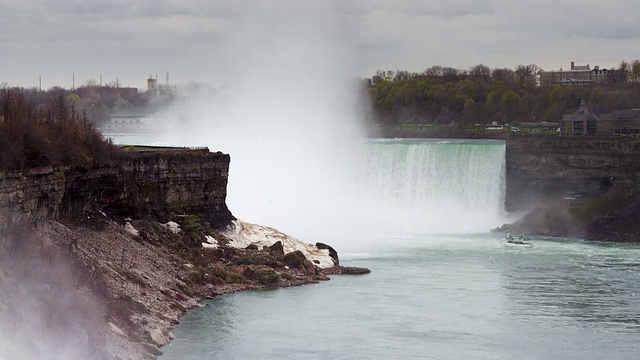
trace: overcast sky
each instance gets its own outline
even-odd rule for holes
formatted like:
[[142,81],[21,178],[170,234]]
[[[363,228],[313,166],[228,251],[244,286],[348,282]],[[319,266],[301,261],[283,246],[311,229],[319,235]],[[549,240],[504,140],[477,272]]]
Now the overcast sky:
[[464,69],[482,63],[491,67],[514,67],[519,64],[537,64],[546,70],[567,68],[571,62],[612,67],[621,61],[640,58],[640,3],[636,0],[375,0],[245,0],[241,1],[219,0],[0,0],[0,81],[19,86],[36,86],[41,74],[43,89],[55,85],[71,87],[74,72],[76,87],[90,79],[99,80],[101,73],[104,83],[118,79],[123,86],[145,87],[147,77],[152,74],[164,83],[166,71],[170,74],[170,83],[204,82],[219,86],[230,68],[248,62],[259,69],[261,57],[273,56],[273,52],[284,51],[290,59],[288,66],[306,67],[313,73],[315,63],[296,63],[296,47],[304,44],[302,51],[313,49],[326,61],[338,61],[357,76],[370,76],[378,69],[421,71],[434,65],[449,66]]

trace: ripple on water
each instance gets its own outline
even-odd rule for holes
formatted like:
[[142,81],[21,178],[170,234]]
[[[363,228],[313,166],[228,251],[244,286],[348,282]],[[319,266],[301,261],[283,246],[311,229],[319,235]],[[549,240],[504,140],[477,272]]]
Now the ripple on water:
[[640,280],[638,272],[640,247],[533,239],[535,247],[528,249],[506,249],[494,234],[468,236],[402,239],[394,251],[341,257],[345,264],[369,267],[374,272],[362,277],[341,276],[322,284],[292,289],[235,294],[214,300],[210,306],[190,312],[175,331],[177,340],[165,349],[164,359],[325,359],[388,359],[392,358],[405,359],[635,359],[640,351],[637,340],[640,324]]

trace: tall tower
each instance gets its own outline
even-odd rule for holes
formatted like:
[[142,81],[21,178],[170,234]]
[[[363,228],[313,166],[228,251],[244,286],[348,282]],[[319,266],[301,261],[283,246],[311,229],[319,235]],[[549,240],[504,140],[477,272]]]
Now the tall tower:
[[157,92],[157,78],[158,77],[154,78],[150,75],[147,81],[147,90],[148,92],[156,94]]

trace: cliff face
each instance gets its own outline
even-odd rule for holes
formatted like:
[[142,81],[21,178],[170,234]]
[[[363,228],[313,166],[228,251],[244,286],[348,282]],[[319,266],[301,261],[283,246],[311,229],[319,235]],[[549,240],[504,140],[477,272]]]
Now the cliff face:
[[230,158],[226,154],[204,151],[176,150],[155,152],[151,151],[126,153],[123,159],[111,165],[89,169],[67,168],[40,168],[24,172],[0,173],[0,214],[0,228],[30,223],[41,219],[56,218],[92,211],[101,211],[111,214],[136,217],[143,215],[166,216],[172,213],[202,214],[214,228],[224,226],[234,219],[225,203]]
[[610,139],[594,138],[525,137],[524,137],[512,137],[507,140],[506,156],[507,176],[507,210],[512,211],[524,210],[540,205],[554,204],[559,205],[601,196],[613,189],[623,186],[634,186],[640,167],[636,160],[640,152],[640,144],[631,138],[614,138]]
[[111,165],[87,169],[73,168],[41,168],[23,172],[0,173],[0,335],[0,358],[22,358],[122,360],[154,359],[173,336],[170,329],[184,312],[204,298],[241,290],[302,285],[328,279],[331,274],[363,274],[369,270],[340,267],[336,251],[324,244],[305,244],[269,228],[246,224],[234,220],[225,203],[230,157],[204,150],[129,151]]
[[629,241],[640,241],[640,227],[636,220],[640,211],[640,141],[631,137],[601,138],[513,137],[507,141],[507,208],[511,211],[524,211],[534,209],[516,223],[502,226],[503,231],[541,235],[576,237],[598,240]]

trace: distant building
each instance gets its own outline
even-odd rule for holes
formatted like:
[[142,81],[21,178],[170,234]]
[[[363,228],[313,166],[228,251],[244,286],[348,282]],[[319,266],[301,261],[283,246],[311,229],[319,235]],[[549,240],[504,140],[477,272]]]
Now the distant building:
[[630,110],[622,110],[614,111],[611,115],[614,125],[612,130],[614,134],[618,134],[627,135],[631,134],[640,135],[640,109],[632,109]]
[[150,93],[157,93],[158,89],[157,82],[157,78],[155,78],[149,77],[147,80],[147,91]]
[[560,128],[562,136],[600,136],[616,134],[623,135],[640,135],[640,109],[622,110],[617,110],[609,114],[597,114],[593,113],[587,108],[584,100],[582,100],[579,108],[572,114],[563,115]]
[[610,81],[612,71],[607,69],[602,69],[598,66],[594,66],[592,70],[589,65],[576,65],[573,61],[569,70],[547,71],[542,71],[540,74],[540,86],[561,85],[585,85],[606,83]]
[[577,136],[590,135],[611,134],[612,125],[612,121],[607,120],[603,120],[596,114],[591,112],[586,106],[586,102],[582,100],[578,109],[572,114],[563,115],[560,128],[560,132],[562,136]]

